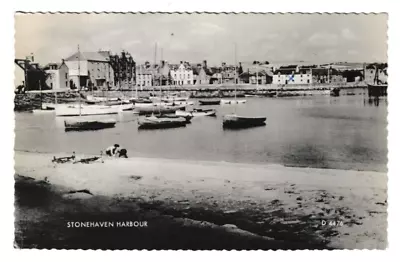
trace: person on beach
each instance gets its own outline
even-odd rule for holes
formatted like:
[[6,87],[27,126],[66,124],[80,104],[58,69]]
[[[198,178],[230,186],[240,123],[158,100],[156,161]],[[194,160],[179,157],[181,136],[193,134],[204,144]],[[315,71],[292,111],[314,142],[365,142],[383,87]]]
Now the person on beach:
[[105,152],[107,154],[105,155],[112,156],[116,156],[117,152],[118,154],[119,148],[119,144],[114,144],[114,145],[107,148]]
[[118,157],[120,158],[124,157],[122,158],[128,158],[127,154],[127,150],[123,148],[121,148],[118,152]]

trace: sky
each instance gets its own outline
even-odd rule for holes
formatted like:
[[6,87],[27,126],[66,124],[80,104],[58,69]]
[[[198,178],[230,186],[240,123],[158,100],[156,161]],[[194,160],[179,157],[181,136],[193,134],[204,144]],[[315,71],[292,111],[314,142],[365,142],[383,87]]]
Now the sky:
[[253,61],[288,62],[303,61],[314,63],[337,62],[341,61],[354,62],[387,62],[387,14],[382,14],[15,14],[15,58],[22,58],[33,53],[37,62],[44,64],[51,62],[58,62],[76,52],[78,43],[81,51],[111,50],[114,54],[125,50],[131,53],[136,62],[167,60],[171,63],[182,61],[198,63],[206,59],[209,65],[220,65],[222,61],[232,65],[235,60],[235,44],[236,46],[236,60],[244,62]]

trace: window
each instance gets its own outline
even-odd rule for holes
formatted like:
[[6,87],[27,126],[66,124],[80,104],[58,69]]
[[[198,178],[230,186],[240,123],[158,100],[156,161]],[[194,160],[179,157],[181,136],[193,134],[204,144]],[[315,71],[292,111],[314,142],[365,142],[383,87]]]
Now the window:
[[68,81],[66,81],[65,84],[66,87],[68,87]]
[[68,78],[68,73],[65,73],[65,78]]

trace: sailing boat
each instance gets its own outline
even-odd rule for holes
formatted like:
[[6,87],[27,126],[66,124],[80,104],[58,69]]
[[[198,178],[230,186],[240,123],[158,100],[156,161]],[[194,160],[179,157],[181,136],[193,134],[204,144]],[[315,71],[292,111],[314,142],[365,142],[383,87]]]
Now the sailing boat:
[[142,119],[138,119],[138,129],[159,129],[180,127],[184,127],[191,120],[185,117],[179,117],[173,116],[171,117],[165,114],[171,113],[175,113],[176,110],[181,109],[185,109],[185,106],[171,106],[163,105],[163,102],[161,102],[162,92],[162,79],[163,75],[161,73],[160,78],[160,104],[153,104],[153,107],[148,107],[136,108],[139,114],[145,114],[151,113],[151,117],[146,117]]
[[[266,117],[262,116],[254,117],[244,116],[240,116],[236,114],[236,112],[234,114],[230,114],[226,115],[223,116],[223,128],[237,129],[244,128],[259,126],[265,125]],[[235,46],[235,102],[236,100],[236,84],[237,80],[236,78],[237,76],[236,71],[237,73],[236,64],[236,43]],[[235,111],[236,111],[236,107],[235,106]]]
[[[74,131],[95,130],[113,127],[115,126],[116,122],[114,119],[94,119],[83,116],[85,115],[92,115],[102,113],[108,112],[103,110],[103,111],[98,108],[95,109],[100,110],[96,113],[94,109],[91,113],[91,109],[87,109],[90,107],[81,107],[81,96],[80,89],[81,91],[80,80],[80,57],[79,44],[78,47],[78,113],[76,107],[66,108],[71,111],[76,111],[65,116],[70,116],[73,114],[78,114],[79,117],[68,119],[64,121],[65,131]],[[63,113],[58,112],[58,116],[64,113],[65,108],[58,108],[55,110],[63,110]]]
[[[242,104],[246,103],[246,100],[237,100],[237,75],[236,58],[236,53],[235,55],[235,73],[234,84],[235,88],[234,93],[234,100],[225,99],[221,99],[220,102],[221,105],[228,104]],[[236,49],[236,46],[235,47]]]

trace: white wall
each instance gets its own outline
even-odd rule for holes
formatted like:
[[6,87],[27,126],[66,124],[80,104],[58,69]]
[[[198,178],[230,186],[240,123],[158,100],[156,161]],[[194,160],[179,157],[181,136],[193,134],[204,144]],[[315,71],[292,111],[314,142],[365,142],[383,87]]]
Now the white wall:
[[181,64],[178,69],[174,70],[171,70],[171,76],[173,81],[178,85],[193,85],[194,83],[194,81],[193,70],[189,69],[190,70],[186,70],[183,64]]
[[152,86],[152,75],[150,74],[137,74],[136,77],[136,85],[138,86],[142,85],[140,86]]
[[[88,75],[88,61],[79,61],[81,62],[75,61],[65,61],[65,63],[67,66],[69,70],[69,76],[79,76],[77,75],[86,76]],[[78,72],[78,66],[80,69]],[[80,70],[80,74],[79,73]]]
[[51,87],[54,90],[66,89],[68,88],[69,80],[68,69],[66,65],[62,65],[59,69],[46,70],[46,73],[50,74],[49,75],[49,76],[46,80],[47,85]]
[[312,74],[294,74],[293,80],[291,80],[292,74],[279,74],[281,75],[275,74],[273,76],[273,84],[310,84],[312,83]]

